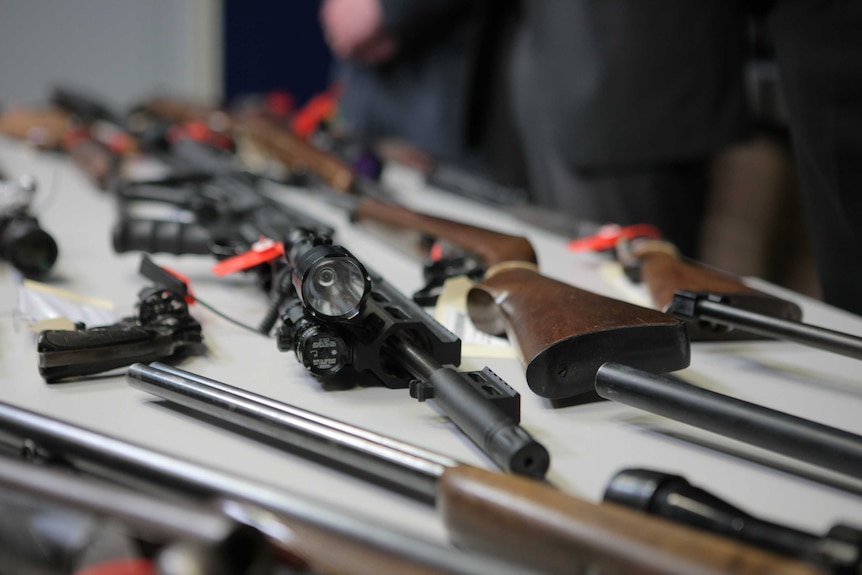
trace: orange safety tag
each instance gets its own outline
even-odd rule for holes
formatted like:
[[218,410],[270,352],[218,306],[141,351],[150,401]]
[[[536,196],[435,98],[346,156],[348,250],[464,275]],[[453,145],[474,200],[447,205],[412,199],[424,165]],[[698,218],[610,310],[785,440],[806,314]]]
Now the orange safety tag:
[[261,236],[259,241],[254,244],[249,251],[231,257],[221,261],[213,266],[212,271],[217,275],[222,276],[248,269],[260,264],[272,261],[284,255],[284,244]]

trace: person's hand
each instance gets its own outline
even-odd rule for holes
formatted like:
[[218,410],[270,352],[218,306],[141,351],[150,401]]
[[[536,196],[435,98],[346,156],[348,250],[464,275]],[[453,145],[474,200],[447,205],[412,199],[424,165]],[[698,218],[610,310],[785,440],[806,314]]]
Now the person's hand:
[[392,35],[383,29],[383,15],[379,0],[324,0],[320,13],[320,18],[328,45],[338,58],[351,59],[370,64],[382,62],[391,58],[397,48],[397,43]]

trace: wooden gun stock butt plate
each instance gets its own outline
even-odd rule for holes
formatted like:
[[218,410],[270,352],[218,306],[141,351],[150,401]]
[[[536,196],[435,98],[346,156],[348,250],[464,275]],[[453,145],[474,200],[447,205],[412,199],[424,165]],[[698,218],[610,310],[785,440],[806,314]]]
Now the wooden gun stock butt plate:
[[552,399],[562,399],[593,392],[596,373],[601,365],[608,361],[613,361],[654,373],[662,373],[682,369],[688,366],[690,361],[690,350],[688,338],[684,324],[663,325],[626,326],[576,335],[560,340],[538,352],[526,365],[526,379],[531,390],[540,396]]

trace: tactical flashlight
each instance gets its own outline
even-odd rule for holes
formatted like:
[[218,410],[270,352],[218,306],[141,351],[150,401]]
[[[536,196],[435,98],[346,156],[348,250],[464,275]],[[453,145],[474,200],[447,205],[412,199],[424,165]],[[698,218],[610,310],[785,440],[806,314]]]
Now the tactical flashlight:
[[297,230],[291,236],[287,245],[286,255],[292,270],[292,282],[306,309],[313,317],[322,321],[345,321],[356,317],[360,312],[371,291],[371,278],[362,264],[343,247],[331,244],[329,239],[307,230]]

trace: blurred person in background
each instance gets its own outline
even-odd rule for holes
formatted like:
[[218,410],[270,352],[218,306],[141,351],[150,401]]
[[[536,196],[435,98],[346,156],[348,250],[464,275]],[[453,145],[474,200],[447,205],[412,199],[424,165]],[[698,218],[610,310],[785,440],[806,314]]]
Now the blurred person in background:
[[773,39],[778,63],[780,84],[787,106],[788,120],[801,189],[824,301],[862,316],[862,160],[862,18],[862,2],[846,0],[776,0],[768,3],[766,21]]
[[585,219],[624,225],[652,223],[685,255],[697,258],[699,237],[708,194],[710,159],[720,150],[749,135],[749,127],[742,67],[747,53],[745,4],[734,0],[659,0],[645,3],[638,0],[567,1],[525,0],[509,66],[513,111],[525,155],[530,188],[538,204]]
[[477,0],[323,0],[319,16],[327,42],[339,61],[337,80],[343,91],[340,100],[339,114],[348,134],[370,146],[383,139],[402,140],[438,158],[461,163],[471,163],[467,126],[476,72],[476,62],[485,3]]

